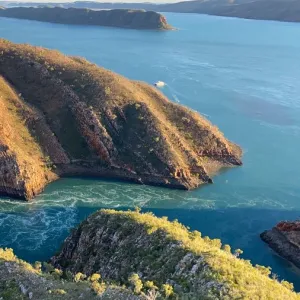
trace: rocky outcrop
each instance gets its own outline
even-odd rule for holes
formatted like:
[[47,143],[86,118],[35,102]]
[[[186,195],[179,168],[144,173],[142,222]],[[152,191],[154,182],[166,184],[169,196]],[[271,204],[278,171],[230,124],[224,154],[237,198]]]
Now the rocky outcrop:
[[237,251],[232,255],[228,245],[224,246],[225,251],[220,249],[221,245],[220,240],[212,240],[207,237],[202,238],[199,232],[192,232],[176,221],[170,222],[165,218],[156,218],[152,213],[144,214],[129,211],[125,212],[110,210],[102,210],[92,215],[70,234],[64,243],[59,254],[52,258],[51,262],[56,268],[73,273],[81,272],[89,276],[94,273],[100,273],[103,279],[121,284],[128,284],[128,279],[134,273],[138,274],[141,284],[152,280],[158,288],[166,284],[172,287],[177,299],[218,299],[300,299],[297,295],[289,290],[287,281],[281,283],[267,276],[265,270],[269,270],[261,266],[253,267],[249,262],[238,258]]
[[0,11],[0,17],[14,18],[40,21],[45,22],[66,24],[89,25],[105,26],[126,28],[139,29],[145,29],[166,30],[173,29],[167,22],[166,18],[159,13],[151,11],[139,10],[104,10],[98,11],[87,9],[83,9],[71,8],[67,9],[59,7],[31,7],[27,8],[17,7],[16,8],[2,9]]
[[81,58],[65,56],[57,51],[26,45],[17,45],[0,39],[0,76],[2,74],[0,94],[0,108],[3,112],[0,119],[0,168],[1,176],[0,193],[30,199],[40,191],[49,182],[59,177],[72,175],[105,177],[122,179],[138,183],[157,185],[173,188],[191,189],[203,184],[212,182],[212,176],[221,168],[241,165],[241,148],[227,140],[219,130],[196,112],[171,102],[155,88],[141,82],[131,81],[121,76],[92,64]]
[[32,265],[16,257],[12,249],[0,249],[0,299],[7,300],[23,300],[27,299],[38,300],[64,299],[68,300],[83,299],[125,300],[184,299],[230,300],[245,299],[286,299],[293,300],[300,299],[300,295],[293,292],[292,284],[285,281],[279,282],[269,277],[269,269],[262,266],[253,267],[249,261],[238,258],[239,249],[232,253],[229,245],[224,245],[221,250],[221,240],[212,240],[207,237],[201,237],[201,233],[197,231],[192,232],[177,221],[169,222],[166,217],[156,218],[153,214],[128,211],[101,210],[95,213],[73,230],[56,256],[52,258],[51,263],[36,262]]
[[54,300],[58,299],[71,300],[83,299],[128,300],[145,300],[150,298],[135,295],[132,291],[126,288],[106,283],[96,277],[94,279],[81,277],[77,279],[51,267],[44,263],[37,262],[33,266],[15,256],[12,249],[0,249],[0,299],[7,300]]
[[264,241],[277,253],[284,258],[291,262],[300,269],[300,221],[282,221],[270,230],[265,231],[260,235],[263,241]]
[[[28,128],[33,128],[38,125],[38,131],[45,129],[43,134],[49,134],[48,128],[39,121],[38,115],[35,111],[24,104],[20,98],[4,79],[0,75],[0,169],[0,194],[12,196],[18,198],[26,198],[30,199],[43,190],[44,186],[49,182],[58,178],[47,165],[46,152],[47,143],[45,143],[45,149],[44,154],[36,140],[30,133]],[[50,135],[49,142],[55,143],[51,134]],[[59,148],[55,150],[58,152]],[[61,149],[63,157],[63,150]]]

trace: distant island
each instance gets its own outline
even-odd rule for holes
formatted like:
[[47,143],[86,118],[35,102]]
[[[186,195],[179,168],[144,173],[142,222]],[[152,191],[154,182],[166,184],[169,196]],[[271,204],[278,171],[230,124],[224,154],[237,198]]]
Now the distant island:
[[224,244],[218,239],[211,239],[197,231],[191,231],[176,220],[170,222],[166,217],[158,218],[151,213],[140,213],[137,208],[136,211],[101,210],[91,215],[77,227],[73,229],[59,251],[47,262],[37,262],[30,264],[15,256],[12,249],[0,249],[0,298],[4,300],[14,300],[21,299],[42,300],[62,299],[69,300],[82,299],[129,300],[154,300],[205,299],[209,300],[244,299],[280,299],[299,300],[300,296],[293,291],[293,284],[283,280],[276,279],[270,268],[259,265],[253,266],[249,260],[245,260],[238,257],[244,252],[240,249],[231,249],[230,245]]
[[181,189],[192,189],[206,183],[212,183],[212,178],[221,168],[241,165],[242,150],[239,146],[227,140],[219,130],[198,113],[170,101],[155,87],[142,82],[132,81],[89,62],[82,58],[66,56],[57,51],[26,45],[19,45],[0,39],[0,182],[0,195],[30,199],[42,191],[46,184],[61,177],[74,175],[81,176],[94,176],[120,179],[143,184],[148,184]]
[[[63,3],[47,3],[47,5],[53,6],[82,8],[101,9],[143,9],[162,12],[195,13],[213,15],[251,19],[269,20],[273,20],[291,22],[300,22],[300,1],[296,0],[258,0],[254,1],[248,0],[208,0],[206,1],[200,0],[194,1],[184,1],[176,3],[168,4],[142,3],[102,3],[90,1],[79,1]],[[45,5],[45,3],[26,2],[0,1],[0,5],[9,7],[12,6],[32,6]]]
[[98,11],[89,9],[53,7],[15,7],[17,8],[0,9],[0,17],[23,19],[40,21],[45,22],[66,24],[89,25],[105,26],[136,29],[168,30],[172,28],[167,22],[165,17],[157,12],[141,10],[127,10],[123,9],[107,10],[102,10]]

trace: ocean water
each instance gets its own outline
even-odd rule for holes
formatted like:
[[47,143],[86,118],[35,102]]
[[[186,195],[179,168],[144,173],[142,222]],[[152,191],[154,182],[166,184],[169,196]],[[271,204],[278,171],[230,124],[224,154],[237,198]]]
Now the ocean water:
[[146,211],[153,211],[160,216],[166,215],[171,219],[176,218],[188,226],[214,238],[221,238],[223,242],[244,250],[243,258],[251,259],[254,264],[269,265],[278,276],[293,282],[300,292],[300,277],[291,265],[273,253],[259,238],[259,234],[282,220],[296,220],[300,215],[300,24],[258,21],[187,14],[166,14],[170,23],[180,30],[167,32],[143,31],[81,26],[70,26],[0,18],[0,37],[16,42],[28,43],[60,50],[67,54],[83,56],[89,60],[133,79],[143,80],[151,84],[160,80],[167,84],[162,90],[171,100],[189,106],[205,116],[222,130],[227,137],[241,145],[244,150],[244,166],[228,170],[215,177],[215,184],[190,191],[181,191],[102,180],[74,178],[60,180],[48,186],[45,192],[29,203],[15,201],[6,198],[0,200],[0,246],[12,247],[19,256],[30,261],[49,259],[58,249],[70,229],[94,211],[103,207],[128,208],[139,206]]

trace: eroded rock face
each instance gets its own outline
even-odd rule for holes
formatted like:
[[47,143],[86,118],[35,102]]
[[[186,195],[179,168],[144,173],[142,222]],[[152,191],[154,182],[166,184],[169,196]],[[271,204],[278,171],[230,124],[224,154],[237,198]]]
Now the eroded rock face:
[[88,275],[95,273],[100,273],[102,278],[122,283],[126,283],[131,273],[138,273],[141,278],[145,281],[150,280],[156,283],[160,286],[165,283],[169,283],[177,289],[177,292],[191,292],[191,295],[208,295],[213,288],[220,294],[228,288],[225,285],[214,280],[210,280],[205,277],[210,273],[209,267],[204,258],[184,249],[179,241],[175,241],[167,238],[167,233],[163,230],[158,230],[150,234],[147,233],[147,226],[135,222],[124,215],[110,214],[104,211],[91,216],[84,222],[67,238],[59,255],[51,259],[54,266],[63,270],[67,270],[73,273],[81,272]]
[[14,255],[12,249],[4,249],[0,248],[0,299],[6,300],[49,300],[60,299],[69,300],[86,299],[91,300],[95,299],[116,300],[146,300],[147,298],[141,295],[136,295],[129,289],[107,283],[101,282],[103,288],[100,291],[96,289],[91,281],[87,280],[76,282],[71,278],[64,277],[62,281],[63,274],[59,275],[52,273],[47,270],[43,271],[38,267],[34,267],[28,263],[20,259]]
[[264,241],[276,252],[281,256],[291,262],[300,269],[300,221],[282,221],[270,230],[265,231],[260,235],[263,241]]
[[[57,178],[56,174],[52,172],[50,168],[48,168],[46,156],[43,152],[35,139],[30,133],[28,128],[36,125],[40,126],[38,130],[44,129],[44,134],[49,133],[46,128],[38,119],[38,115],[35,111],[24,104],[20,98],[4,79],[0,75],[0,169],[0,194],[20,198],[25,198],[30,199],[43,190],[44,186],[49,182]],[[56,146],[51,134],[49,139]],[[61,149],[62,156],[64,156],[63,150]],[[59,153],[59,147],[55,151]]]
[[21,7],[15,7],[17,8],[0,9],[0,16],[4,17],[33,20],[53,23],[70,24],[95,25],[126,28],[141,29],[148,29],[167,30],[172,28],[167,22],[166,18],[159,13],[151,11],[139,10],[127,10],[119,9],[96,11],[88,9],[83,9],[71,8],[67,9],[58,7],[45,7],[37,8],[31,7],[27,8]]
[[277,281],[270,278],[259,268],[255,268],[249,262],[238,258],[229,251],[220,250],[221,244],[219,240],[211,240],[207,237],[202,238],[200,232],[192,232],[176,221],[171,223],[165,218],[157,218],[152,214],[144,214],[129,211],[125,212],[112,210],[102,210],[90,216],[75,229],[65,241],[59,253],[51,259],[51,263],[57,268],[75,274],[79,272],[89,275],[99,273],[105,281],[113,281],[120,285],[128,283],[128,278],[134,273],[138,274],[142,282],[152,281],[159,287],[167,283],[173,287],[179,300],[181,299],[298,299],[299,297]]
[[[49,182],[61,176],[73,175],[117,178],[139,183],[166,186],[171,188],[190,189],[195,188],[202,184],[212,182],[212,177],[220,168],[241,165],[241,148],[226,139],[218,129],[197,113],[170,101],[156,89],[144,83],[130,80],[90,63],[82,58],[65,56],[57,51],[26,45],[17,45],[0,39],[0,76],[2,74],[0,96],[0,108],[9,118],[9,122],[1,116],[0,139],[1,151],[2,189],[0,193],[30,199],[41,190]],[[17,148],[16,137],[21,146]],[[14,189],[19,192],[8,192]]]

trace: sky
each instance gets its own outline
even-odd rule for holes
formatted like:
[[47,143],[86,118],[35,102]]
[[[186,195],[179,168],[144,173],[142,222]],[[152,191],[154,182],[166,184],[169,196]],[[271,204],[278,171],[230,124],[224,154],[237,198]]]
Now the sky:
[[[154,0],[99,0],[86,0],[89,1],[101,2],[124,3],[143,3],[147,2],[154,3],[173,3],[183,1],[190,1],[188,0],[158,0],[160,1]],[[43,2],[47,3],[52,2],[60,2],[58,3],[66,2],[83,1],[85,0],[11,0],[12,3],[13,2],[37,2],[41,3]],[[10,2],[10,0],[5,0],[9,2]]]

